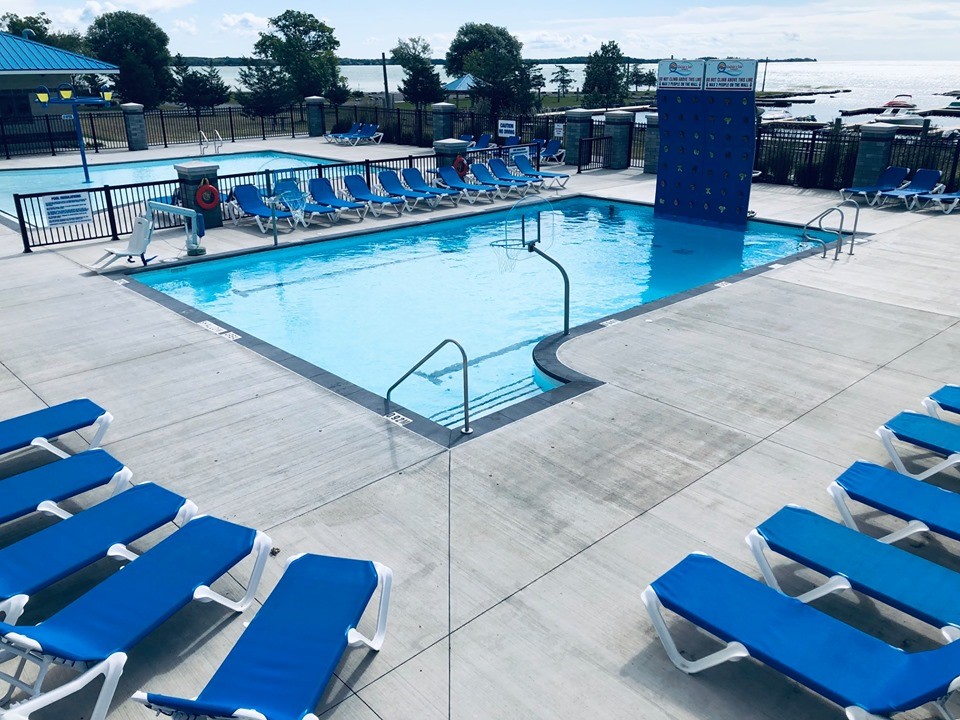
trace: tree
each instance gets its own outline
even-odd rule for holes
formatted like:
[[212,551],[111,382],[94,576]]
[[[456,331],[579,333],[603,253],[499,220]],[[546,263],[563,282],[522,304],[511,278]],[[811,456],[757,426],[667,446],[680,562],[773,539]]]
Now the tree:
[[146,109],[154,109],[167,98],[173,86],[173,77],[169,69],[170,57],[167,34],[147,16],[127,11],[115,11],[97,17],[87,30],[85,38],[86,45],[95,57],[118,66],[121,70],[119,76],[114,78],[115,91],[124,101],[142,103]]
[[557,69],[551,77],[551,81],[558,87],[558,100],[561,95],[566,96],[569,91],[569,89],[573,83],[569,69],[562,65],[558,65]]
[[431,48],[428,42],[421,37],[415,37],[405,41],[398,39],[398,45],[391,50],[391,61],[404,69],[404,82],[397,88],[407,101],[414,103],[418,109],[429,103],[441,102],[446,96],[438,73],[434,68],[430,60]]
[[611,41],[602,44],[599,50],[588,55],[585,67],[585,77],[582,91],[585,97],[585,104],[592,107],[614,107],[622,105],[628,93],[628,79],[623,54],[616,42]]
[[249,116],[265,116],[277,114],[293,102],[294,94],[290,78],[282,68],[267,65],[251,64],[239,71],[239,81],[247,90],[237,90],[236,97],[245,114]]
[[204,71],[191,70],[184,60],[182,55],[178,54],[174,59],[172,66],[174,78],[174,86],[171,96],[174,101],[184,107],[198,112],[203,108],[212,108],[225,102],[229,99],[229,87],[223,80],[211,61]]
[[522,44],[503,27],[494,26],[490,24],[467,23],[460,27],[446,55],[445,64],[447,74],[454,77],[468,72],[475,77],[474,97],[492,114],[497,115],[504,111],[526,112],[532,104],[530,69],[523,61],[521,54]]
[[36,16],[20,16],[14,13],[8,12],[0,16],[0,25],[4,31],[20,37],[25,29],[31,30],[35,41],[75,53],[84,53],[83,36],[75,30],[66,32],[50,32],[51,20],[47,17],[46,13],[41,11]]
[[339,45],[332,28],[311,14],[289,9],[280,15],[269,19],[269,32],[262,32],[254,46],[254,55],[271,65],[281,68],[288,77],[293,94],[300,98],[313,95],[319,95],[334,99],[348,94],[345,78],[340,75],[338,61],[335,52]]
[[649,87],[656,85],[657,81],[657,76],[655,71],[642,69],[639,64],[633,64],[629,72],[629,83],[633,85],[637,92],[640,86]]

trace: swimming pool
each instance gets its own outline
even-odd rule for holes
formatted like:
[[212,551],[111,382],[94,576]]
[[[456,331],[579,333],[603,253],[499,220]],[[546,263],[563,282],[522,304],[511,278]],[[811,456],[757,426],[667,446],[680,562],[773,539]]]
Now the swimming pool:
[[[136,278],[155,289],[380,395],[441,340],[452,337],[462,343],[470,359],[471,416],[481,416],[543,392],[533,371],[532,350],[539,340],[563,329],[563,284],[558,270],[534,254],[503,274],[489,242],[503,238],[516,216],[504,211],[466,218],[426,223],[413,227],[141,273]],[[554,242],[547,252],[565,266],[571,280],[571,327],[739,273],[809,248],[799,242],[799,229],[751,221],[746,233],[656,219],[650,207],[585,198],[558,200],[543,218],[544,247],[549,244],[551,224]],[[460,355],[448,346],[397,389],[393,400],[443,425],[454,427],[462,421]]]
[[[220,165],[218,172],[220,176],[266,169],[285,169],[330,164],[335,161],[298,154],[268,151],[229,154],[181,157],[147,161],[116,163],[89,166],[91,180],[89,187],[112,186],[148,182],[176,180],[177,175],[172,166],[187,161],[203,160]],[[0,211],[15,216],[13,193],[26,194],[81,188],[86,187],[81,165],[27,170],[0,170]]]

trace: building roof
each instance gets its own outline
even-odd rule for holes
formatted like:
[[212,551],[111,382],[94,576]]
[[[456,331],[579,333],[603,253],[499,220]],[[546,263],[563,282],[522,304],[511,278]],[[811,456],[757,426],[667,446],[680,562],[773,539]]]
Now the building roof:
[[468,92],[475,87],[475,79],[471,74],[467,74],[446,84],[443,89],[447,92]]
[[0,32],[0,75],[25,74],[79,74],[83,73],[116,74],[120,71],[117,66],[20,37],[6,33]]

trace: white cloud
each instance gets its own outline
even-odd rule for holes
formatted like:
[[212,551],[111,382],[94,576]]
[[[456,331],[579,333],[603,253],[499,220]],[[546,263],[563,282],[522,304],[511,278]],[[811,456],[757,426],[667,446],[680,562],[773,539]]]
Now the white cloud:
[[250,36],[254,36],[267,29],[269,21],[267,17],[258,16],[250,12],[235,14],[224,14],[221,19],[220,26],[222,29],[230,31],[238,35]]
[[70,29],[80,26],[86,26],[93,22],[99,15],[121,9],[121,7],[111,2],[100,2],[96,0],[87,0],[82,7],[66,8],[61,9],[54,17],[55,25]]
[[173,30],[177,32],[194,36],[198,33],[196,22],[194,18],[187,19],[178,19],[173,22]]

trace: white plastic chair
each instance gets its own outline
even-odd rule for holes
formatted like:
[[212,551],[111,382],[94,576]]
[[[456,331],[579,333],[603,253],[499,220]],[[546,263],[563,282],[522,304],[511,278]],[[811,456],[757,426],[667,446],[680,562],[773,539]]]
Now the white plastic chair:
[[138,256],[145,267],[150,260],[154,260],[156,256],[149,259],[145,258],[145,251],[151,240],[153,227],[152,222],[145,217],[140,216],[135,219],[134,230],[126,248],[122,250],[110,248],[105,248],[105,254],[94,263],[87,267],[99,273],[114,262],[121,258],[126,258],[128,262],[133,262],[133,258]]

